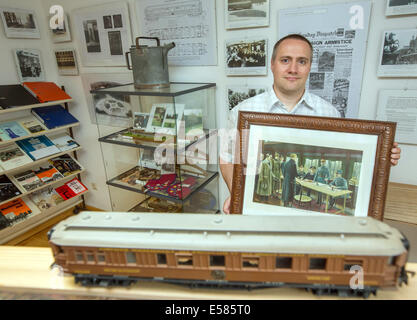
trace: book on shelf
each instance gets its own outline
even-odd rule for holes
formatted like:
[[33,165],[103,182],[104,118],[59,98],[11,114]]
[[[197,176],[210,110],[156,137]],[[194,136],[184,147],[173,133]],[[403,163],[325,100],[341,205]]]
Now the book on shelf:
[[66,200],[74,197],[86,192],[88,189],[76,178],[74,178],[74,179],[55,189],[58,194],[64,199]]
[[1,215],[5,217],[8,221],[9,225],[25,218],[34,212],[32,210],[25,201],[21,198],[19,198],[0,205],[0,211]]
[[18,120],[18,123],[26,130],[30,133],[33,134],[47,130],[46,129],[39,121],[39,120],[32,115],[29,116]]
[[13,175],[13,179],[17,182],[18,185],[28,192],[33,190],[44,185],[44,184],[40,178],[36,175],[34,171],[30,170],[26,170],[26,171],[19,173]]
[[77,161],[73,159],[70,155],[66,154],[65,154],[48,160],[48,162],[58,170],[63,176],[67,176],[75,173],[82,170],[82,168]]
[[13,85],[0,85],[0,110],[5,109],[13,108],[21,106],[31,105],[35,104],[39,104],[39,101],[31,94],[20,84]]
[[44,211],[56,206],[61,203],[65,201],[54,189],[53,187],[49,187],[36,191],[30,194],[30,198],[37,207],[42,211]]
[[0,175],[0,202],[6,201],[22,194],[20,191],[13,182],[9,179],[7,175]]
[[17,121],[10,121],[6,122],[0,123],[0,130],[4,133],[8,135],[10,139],[13,139],[26,136],[29,136],[29,132],[24,129]]
[[34,116],[49,129],[51,129],[62,126],[78,123],[78,120],[60,105],[52,105],[54,106],[49,106],[37,108],[33,108],[31,111]]
[[23,82],[23,86],[35,97],[42,103],[45,102],[57,101],[71,99],[71,98],[65,91],[60,88],[53,82]]
[[36,166],[32,169],[35,174],[43,183],[47,183],[58,180],[64,178],[64,176],[52,165],[47,162],[44,163]]
[[17,145],[13,143],[13,144],[1,147],[0,148],[0,166],[5,170],[14,169],[23,165],[33,162],[31,158]]
[[63,152],[76,148],[80,146],[74,139],[67,134],[65,133],[58,133],[60,134],[48,135],[48,137],[52,143],[56,145],[60,150],[62,152]]
[[53,144],[53,143],[50,139],[43,135],[42,136],[34,137],[29,138],[17,141],[15,142],[34,160],[38,160],[51,155],[61,152],[59,148]]

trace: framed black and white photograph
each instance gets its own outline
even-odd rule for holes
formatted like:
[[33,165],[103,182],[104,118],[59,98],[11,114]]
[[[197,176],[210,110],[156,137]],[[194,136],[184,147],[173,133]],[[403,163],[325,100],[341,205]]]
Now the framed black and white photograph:
[[57,64],[58,70],[59,75],[77,75],[79,74],[78,67],[76,59],[76,54],[74,49],[60,49],[58,50],[54,50],[56,60]]
[[99,73],[95,74],[82,74],[83,87],[90,115],[91,123],[116,127],[131,127],[133,123],[133,114],[130,96],[116,93],[92,93],[89,91],[104,89],[124,85],[132,82],[131,75],[127,73]]
[[245,39],[227,40],[226,43],[225,53],[226,65],[226,73],[228,76],[253,75],[267,75],[267,64],[268,40],[264,38],[252,38],[250,39]]
[[0,13],[3,24],[4,30],[7,38],[40,38],[40,34],[36,17],[35,12],[31,10],[12,8],[0,8]]
[[51,29],[52,37],[52,41],[55,43],[67,42],[71,41],[71,35],[69,22],[69,18],[67,14],[64,14],[63,28],[57,28]]
[[257,95],[263,93],[267,90],[267,87],[255,86],[228,86],[226,90],[227,90],[227,102],[229,110],[231,110],[237,105],[241,102],[247,99]]
[[395,30],[384,31],[381,43],[382,43],[382,47],[380,51],[380,58],[378,70],[378,77],[417,77],[417,29],[399,29]]
[[385,15],[387,16],[404,15],[413,14],[417,14],[417,0],[386,0],[387,4],[386,5],[386,11]]
[[79,58],[83,66],[125,66],[126,62],[124,53],[129,51],[132,42],[129,15],[128,6],[126,2],[113,2],[92,7],[82,8],[74,10],[73,17],[80,46]]
[[20,82],[41,81],[45,81],[44,69],[41,56],[41,52],[36,49],[15,49],[13,52],[17,68],[17,72],[18,76]]
[[249,112],[239,112],[239,155],[234,167],[231,206],[231,213],[273,215],[297,215],[314,216],[325,215],[370,216],[382,220],[390,168],[390,154],[395,134],[396,124],[392,122],[315,117]]
[[225,23],[226,29],[248,28],[259,27],[265,27],[269,26],[270,14],[270,0],[249,0],[245,1],[239,0],[225,0]]

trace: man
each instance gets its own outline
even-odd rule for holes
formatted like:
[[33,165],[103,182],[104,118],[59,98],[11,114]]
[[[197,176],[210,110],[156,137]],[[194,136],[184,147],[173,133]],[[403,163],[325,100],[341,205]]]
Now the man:
[[[316,116],[340,117],[339,113],[330,103],[306,90],[305,86],[311,67],[313,52],[312,45],[307,39],[300,35],[296,34],[291,34],[281,39],[275,44],[271,60],[271,70],[274,77],[273,89],[261,94],[253,97],[244,101],[231,110],[229,116],[228,129],[237,129],[238,111],[248,111],[293,114]],[[231,147],[232,143],[229,143],[230,149],[228,152],[222,148],[220,156],[220,167],[222,175],[230,191],[232,190],[233,170],[233,151]],[[397,146],[398,144],[394,143],[391,158],[391,162],[395,165],[400,157],[401,150]],[[223,211],[230,214],[230,197],[224,202]]]
[[[313,180],[315,182],[321,183],[323,184],[327,184],[330,177],[330,172],[327,166],[326,165],[326,161],[325,159],[321,159],[321,165],[317,171],[315,176]],[[318,191],[318,195],[317,204],[319,204],[321,207],[323,194],[319,192]]]
[[282,169],[282,173],[284,177],[282,189],[282,200],[284,203],[284,207],[288,207],[292,202],[294,198],[295,184],[295,179],[297,176],[297,154],[292,153],[289,160],[285,163]]
[[[309,173],[308,171],[302,178],[302,180],[313,181],[314,178],[316,173],[316,168],[315,166],[311,166],[309,169]],[[311,189],[308,188],[307,195],[308,196],[310,197],[311,193]]]
[[280,156],[278,152],[275,152],[274,160],[273,158],[272,161],[272,170],[274,182],[273,183],[273,193],[276,198],[278,198],[280,187],[281,189],[281,173],[282,175],[281,168],[281,163]]
[[[341,171],[343,170],[338,170],[336,173],[336,178],[328,185],[333,186],[337,189],[343,190],[347,190],[348,188],[348,184],[346,179],[342,177],[343,172]],[[332,209],[333,206],[336,200],[334,199],[346,197],[344,196],[340,197],[330,197],[328,210]]]
[[268,202],[269,198],[271,195],[273,191],[273,178],[271,165],[270,160],[271,162],[270,156],[267,154],[266,158],[260,163],[260,166],[258,179],[257,183],[256,192],[263,203],[264,202]]

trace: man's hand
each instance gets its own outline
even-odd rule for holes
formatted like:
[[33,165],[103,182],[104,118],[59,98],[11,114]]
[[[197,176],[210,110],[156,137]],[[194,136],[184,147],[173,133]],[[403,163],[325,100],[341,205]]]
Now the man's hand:
[[393,144],[393,148],[391,150],[391,163],[393,166],[397,165],[400,158],[401,150],[400,146],[399,148],[397,142],[394,142]]
[[230,214],[230,213],[231,197],[229,196],[225,201],[223,207],[223,212],[226,214]]

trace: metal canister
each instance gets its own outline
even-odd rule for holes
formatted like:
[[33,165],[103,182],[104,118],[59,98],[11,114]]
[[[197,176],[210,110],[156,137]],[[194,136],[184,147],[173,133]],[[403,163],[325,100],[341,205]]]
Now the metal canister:
[[[136,37],[136,45],[132,45],[129,52],[125,53],[128,69],[133,71],[134,85],[137,89],[152,88],[160,88],[169,86],[168,57],[168,51],[175,47],[174,41],[163,46],[160,46],[160,40],[156,37]],[[147,39],[156,40],[158,46],[139,45],[139,39]],[[131,57],[132,66],[130,66],[128,54],[130,53]]]

